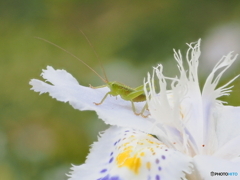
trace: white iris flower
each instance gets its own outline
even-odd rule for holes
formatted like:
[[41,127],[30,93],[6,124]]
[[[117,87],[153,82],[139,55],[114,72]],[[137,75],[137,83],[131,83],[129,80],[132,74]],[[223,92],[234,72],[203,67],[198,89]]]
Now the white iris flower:
[[[108,97],[103,104],[97,106],[92,102],[100,102],[103,97],[109,90],[108,88],[93,89],[88,87],[81,86],[73,76],[64,70],[56,70],[49,66],[44,70],[41,76],[51,84],[35,79],[30,80],[30,84],[35,92],[46,93],[60,101],[65,102],[69,102],[75,109],[84,110],[94,110],[105,123],[112,125],[111,127],[101,134],[98,141],[93,144],[85,164],[78,166],[73,166],[68,180],[177,180],[186,179],[190,180],[235,179],[240,179],[240,107],[224,106],[222,101],[217,99],[222,96],[229,95],[232,87],[228,86],[236,77],[221,87],[216,88],[222,75],[231,65],[235,60],[237,55],[234,56],[230,53],[222,58],[214,68],[208,77],[201,92],[197,74],[200,52],[200,40],[195,43],[188,44],[189,48],[186,55],[186,60],[188,67],[186,71],[183,66],[182,57],[180,50],[174,54],[181,76],[173,78],[166,77],[162,74],[163,68],[161,64],[155,67],[152,75],[148,74],[148,78],[144,80],[144,88],[147,99],[148,109],[150,116],[146,118],[135,115],[132,110],[131,103],[120,98]],[[170,81],[170,90],[167,90],[167,81]],[[138,103],[138,109],[144,105],[144,103]]]

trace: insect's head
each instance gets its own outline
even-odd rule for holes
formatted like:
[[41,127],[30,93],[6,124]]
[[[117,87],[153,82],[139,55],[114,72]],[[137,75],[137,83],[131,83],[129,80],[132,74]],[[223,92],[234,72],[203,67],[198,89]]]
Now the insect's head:
[[107,85],[110,90],[114,89],[114,87],[115,81],[111,81],[113,82],[107,82]]

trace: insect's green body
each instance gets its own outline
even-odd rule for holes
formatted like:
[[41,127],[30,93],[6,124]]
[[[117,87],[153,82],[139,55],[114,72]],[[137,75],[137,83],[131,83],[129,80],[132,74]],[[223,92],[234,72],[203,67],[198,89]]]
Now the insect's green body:
[[115,81],[111,82],[110,81],[107,85],[110,90],[109,94],[113,96],[115,96],[120,95],[122,99],[127,100],[125,101],[141,102],[146,100],[146,97],[142,88],[142,85],[141,87],[138,87],[142,89],[134,89],[130,87]]
[[111,82],[107,82],[107,84],[102,86],[94,87],[91,88],[98,88],[107,87],[111,90],[107,93],[106,93],[100,103],[96,103],[94,104],[98,105],[102,104],[107,97],[109,95],[113,96],[117,96],[119,95],[122,99],[127,101],[131,101],[132,105],[133,112],[137,115],[140,115],[144,117],[148,117],[144,115],[143,114],[144,112],[147,108],[147,104],[144,106],[140,113],[137,113],[134,104],[134,102],[141,102],[146,101],[146,96],[143,89],[143,85],[136,88],[132,88],[130,87],[115,81]]

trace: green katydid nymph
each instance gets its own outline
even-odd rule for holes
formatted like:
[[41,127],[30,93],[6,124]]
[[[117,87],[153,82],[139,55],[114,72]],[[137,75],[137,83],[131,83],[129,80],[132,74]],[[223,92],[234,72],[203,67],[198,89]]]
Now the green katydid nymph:
[[140,113],[137,113],[136,110],[134,103],[135,102],[141,102],[146,101],[146,97],[143,89],[143,85],[140,86],[136,88],[132,88],[128,86],[115,81],[109,82],[107,80],[105,85],[95,87],[91,86],[90,87],[94,89],[98,88],[107,87],[111,90],[107,93],[105,95],[102,100],[98,103],[94,102],[97,106],[98,105],[102,104],[107,97],[109,95],[113,96],[117,96],[119,95],[123,100],[130,101],[131,103],[133,112],[137,115],[140,115],[145,118],[149,115],[144,115],[144,113],[147,108],[147,103],[145,104]]
[[[135,88],[132,88],[128,86],[121,83],[115,81],[109,82],[107,78],[106,74],[103,67],[101,63],[100,64],[101,67],[104,75],[104,78],[95,71],[95,70],[82,60],[80,59],[76,56],[63,48],[49,41],[42,38],[36,37],[37,38],[49,43],[62,50],[69,54],[78,60],[82,63],[98,76],[104,83],[107,83],[105,85],[99,86],[94,87],[90,85],[91,88],[95,89],[100,88],[107,87],[111,90],[105,94],[101,101],[97,103],[95,101],[94,104],[96,105],[100,105],[104,102],[108,95],[113,96],[117,96],[119,95],[123,100],[132,102],[131,103],[132,109],[135,115],[140,115],[145,118],[149,116],[149,114],[145,115],[144,114],[147,109],[147,104],[146,102],[142,109],[138,114],[134,104],[136,102],[142,102],[146,101],[146,96],[143,89],[143,85],[140,86]],[[90,42],[83,32],[82,32],[85,37],[92,48],[94,49]],[[94,52],[98,59],[98,57],[95,50],[94,51]]]

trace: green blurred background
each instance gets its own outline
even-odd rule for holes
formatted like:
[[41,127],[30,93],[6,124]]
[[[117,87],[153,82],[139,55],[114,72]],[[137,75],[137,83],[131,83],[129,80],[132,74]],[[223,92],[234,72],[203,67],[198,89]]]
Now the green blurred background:
[[[94,112],[81,112],[73,109],[70,105],[55,101],[47,95],[39,95],[31,90],[28,83],[31,78],[40,78],[41,70],[49,64],[55,68],[65,69],[76,77],[80,83],[86,85],[91,84],[95,86],[102,84],[101,80],[92,72],[77,60],[61,50],[49,44],[33,37],[44,38],[64,48],[88,63],[92,67],[101,73],[100,68],[93,50],[80,31],[85,33],[95,48],[105,68],[110,80],[118,80],[131,86],[136,86],[141,84],[148,71],[158,63],[164,63],[166,75],[176,75],[176,64],[173,59],[173,48],[180,49],[185,53],[187,47],[184,43],[195,41],[202,37],[202,51],[200,71],[201,83],[207,76],[217,59],[231,50],[240,51],[240,1],[210,0],[197,1],[187,0],[183,1],[175,0],[146,1],[142,0],[127,1],[93,0],[47,0],[43,1],[37,0],[28,0],[22,1],[10,0],[0,2],[0,31],[1,35],[0,44],[0,80],[1,84],[0,97],[0,180],[67,180],[66,174],[70,171],[71,164],[82,164],[88,152],[89,147],[92,142],[97,140],[98,133],[106,128],[103,122],[99,120]],[[232,96],[222,98],[232,105],[240,105],[239,94],[240,83],[239,79],[235,81]],[[221,84],[225,83],[240,72],[239,63],[235,64]]]

